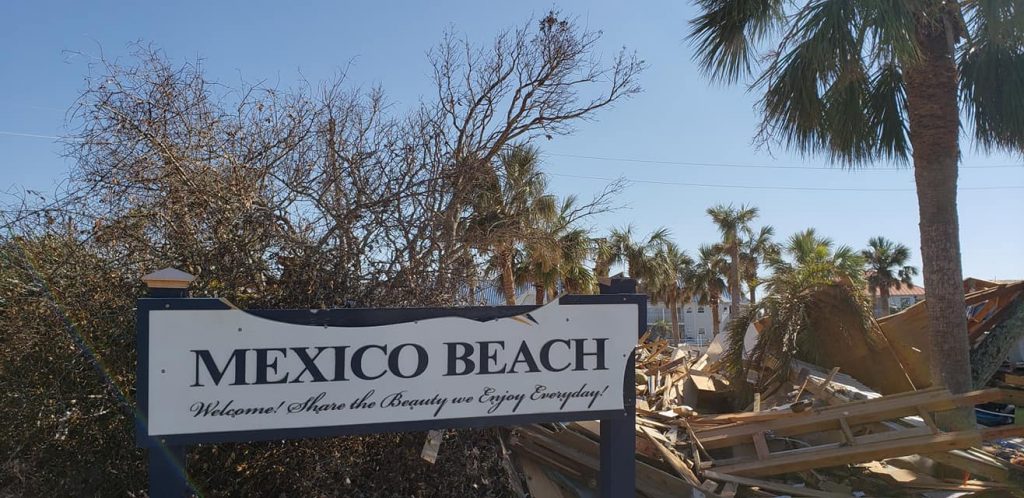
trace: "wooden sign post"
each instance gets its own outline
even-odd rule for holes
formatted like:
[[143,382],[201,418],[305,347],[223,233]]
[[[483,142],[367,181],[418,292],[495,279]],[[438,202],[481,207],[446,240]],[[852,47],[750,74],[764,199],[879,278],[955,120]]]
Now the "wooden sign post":
[[636,294],[632,281],[615,281],[599,295],[568,295],[544,306],[298,310],[241,310],[220,299],[186,297],[191,275],[168,268],[145,277],[151,296],[138,300],[137,442],[149,450],[150,496],[179,498],[189,493],[186,466],[186,447],[191,444],[293,439],[450,428],[505,426],[580,420],[601,420],[601,455],[600,490],[602,498],[632,496],[635,488],[635,421],[634,346],[646,326],[646,296]]

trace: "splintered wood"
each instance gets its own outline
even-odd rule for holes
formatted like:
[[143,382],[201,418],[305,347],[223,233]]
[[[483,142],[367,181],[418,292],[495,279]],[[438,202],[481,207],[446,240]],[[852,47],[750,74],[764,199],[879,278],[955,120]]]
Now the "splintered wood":
[[[941,490],[970,492],[992,490],[1008,494],[1009,463],[987,461],[962,450],[980,446],[983,441],[1024,435],[1024,424],[946,432],[935,426],[934,413],[991,402],[1006,401],[1024,405],[1022,393],[998,388],[953,394],[940,387],[885,396],[870,392],[835,369],[822,369],[805,363],[794,367],[791,386],[748,397],[748,412],[716,411],[735,394],[729,380],[709,366],[715,363],[687,348],[671,346],[665,339],[649,339],[646,334],[636,349],[636,494],[642,497],[725,496],[848,496],[860,489],[863,497],[881,493],[923,497],[924,492]],[[531,494],[535,498],[588,496],[596,489],[600,460],[600,425],[597,421],[566,424],[541,424],[514,429],[509,440]],[[892,467],[882,461],[911,455],[921,455],[980,477],[976,480],[953,483],[908,469]]]

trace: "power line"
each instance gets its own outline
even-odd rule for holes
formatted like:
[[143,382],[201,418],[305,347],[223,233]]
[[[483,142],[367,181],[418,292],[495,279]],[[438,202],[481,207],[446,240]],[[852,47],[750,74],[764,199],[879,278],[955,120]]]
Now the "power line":
[[[780,186],[746,185],[693,183],[652,180],[638,180],[625,177],[621,177],[627,181],[633,183],[697,187],[714,188],[726,188],[760,190],[819,191],[880,192],[914,192],[915,188],[862,188],[840,187],[814,187]],[[958,190],[1009,190],[1024,189],[1024,185],[1003,186],[958,187]],[[550,175],[571,178],[608,181],[617,181],[621,178],[613,178],[592,176],[550,173]]]
[[0,135],[20,137],[31,138],[51,139],[58,140],[62,139],[64,137],[37,134],[16,132],[6,131],[0,131]]
[[[702,166],[759,169],[784,169],[807,170],[839,170],[840,168],[821,166],[802,166],[786,165],[752,164],[712,163],[675,161],[651,160],[628,158],[622,158],[554,153],[544,153],[551,156],[577,158],[595,160],[683,166]],[[0,131],[0,135],[31,138],[35,138],[59,140],[68,138],[57,136],[7,131]],[[1024,164],[1006,164],[1002,165],[989,165],[959,166],[960,169],[986,169],[1009,168],[1024,168]],[[866,171],[900,171],[908,170],[912,168],[888,168],[865,168]],[[992,187],[993,189],[1018,188],[1017,187]],[[903,191],[901,190],[871,190],[875,191]],[[695,186],[703,186],[699,184],[691,184]]]
[[[736,168],[773,169],[818,170],[840,170],[841,168],[822,166],[801,166],[789,165],[755,164],[713,163],[680,161],[652,160],[629,158],[621,158],[573,154],[545,153],[547,155],[552,156],[607,161],[684,166],[706,166]],[[960,166],[961,169],[984,169],[1007,168],[1024,168],[1024,164],[985,165]],[[865,170],[882,171],[898,171],[911,170],[909,166],[904,168],[898,167],[872,168],[864,168]]]

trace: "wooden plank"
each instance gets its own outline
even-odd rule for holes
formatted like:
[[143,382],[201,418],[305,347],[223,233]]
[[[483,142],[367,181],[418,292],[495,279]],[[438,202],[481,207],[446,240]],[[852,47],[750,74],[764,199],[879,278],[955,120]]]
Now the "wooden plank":
[[[684,356],[673,360],[663,365],[649,368],[647,369],[646,373],[650,375],[658,372],[662,372],[670,370],[676,367],[681,365],[685,367],[686,362],[689,360],[689,356]],[[688,371],[688,369],[684,369],[684,373]]]
[[794,412],[785,408],[784,410],[773,410],[757,412],[743,412],[722,414],[700,415],[693,419],[693,423],[711,425],[758,422],[800,416],[810,415],[811,411],[799,412]]
[[[870,403],[883,398],[874,398],[876,399],[841,402],[833,406],[798,412],[774,409],[767,411],[701,415],[693,419],[694,424],[723,424],[737,422],[751,422],[772,420],[797,416],[808,416],[819,412],[856,407],[866,403]],[[908,397],[924,396],[936,392],[946,392],[944,387],[932,387],[922,390],[883,396],[885,400],[893,400]],[[1001,399],[1009,396],[1004,389]]]
[[[860,445],[918,437],[931,435],[930,429],[924,427],[913,428],[860,436],[855,438],[855,444]],[[800,455],[845,447],[850,443],[844,442],[830,443],[813,446],[773,452],[771,457],[779,457]],[[719,459],[715,462],[719,468],[723,467],[759,461],[749,456],[741,456],[725,459]]]
[[794,398],[793,397],[794,402],[799,400],[803,393],[806,389],[809,381],[810,376],[810,372],[808,368],[804,367],[800,369],[796,379],[800,384],[800,386]]
[[826,389],[814,382],[809,382],[806,387],[814,396],[816,398],[823,401],[827,404],[834,405],[839,405],[849,403],[852,401],[851,400],[839,395],[828,389]]
[[733,498],[737,495],[738,487],[738,483],[734,482],[726,482],[721,492],[719,493],[722,498]]
[[555,498],[568,498],[563,489],[545,473],[543,469],[536,461],[531,458],[521,458],[520,463],[526,478],[527,486],[532,497]]
[[[984,476],[1001,481],[1009,480],[1009,471],[1007,467],[995,459],[981,457],[974,449],[935,453],[923,455],[934,460],[975,474]],[[1019,406],[1024,405],[1024,392],[1012,389],[998,389],[999,395],[994,399]],[[933,386],[923,389],[887,395],[883,398],[891,400],[911,396],[918,396],[928,392],[945,391],[945,387]],[[874,399],[845,402],[834,397],[825,401],[831,404],[830,409],[840,409],[874,401]],[[881,423],[879,424],[872,424],[871,428],[885,430],[889,423]],[[981,298],[978,302],[985,300]]]
[[643,363],[645,364],[650,361],[656,358],[667,346],[667,342],[661,341],[659,340],[652,345],[650,356]]
[[[684,420],[684,424],[687,431],[688,435],[698,452],[703,452],[710,462],[711,457],[701,442],[696,436],[692,428],[688,422]],[[700,468],[700,464],[698,461],[698,468]]]
[[663,459],[682,477],[693,486],[697,487],[701,486],[701,482],[689,467],[685,461],[673,452],[658,442],[656,437],[653,433],[654,431],[645,427],[641,427],[644,433],[655,445],[661,454]]
[[[643,417],[637,417],[637,425],[641,425],[661,430],[667,430],[671,428],[671,426]],[[658,412],[651,412],[652,414],[656,414]]]
[[[825,467],[890,458],[912,454],[929,453],[969,447],[979,444],[984,440],[1004,437],[1024,435],[1024,427],[1005,426],[975,430],[927,435],[893,440],[877,441],[849,446],[820,450],[814,448],[809,451],[795,450],[791,452],[779,452],[768,459],[715,468],[721,472],[747,476],[765,476],[805,470],[813,468]],[[871,436],[883,436],[892,435],[887,433]],[[864,441],[868,436],[859,439]]]
[[588,455],[565,454],[543,445],[532,439],[524,438],[510,444],[515,447],[517,453],[528,454],[530,458],[534,458],[568,476],[577,480],[596,479],[596,473],[598,469],[599,460]]
[[823,388],[828,389],[834,378],[841,368],[837,366],[837,367],[832,368],[826,379],[819,385]]
[[1004,373],[1002,382],[1010,385],[1017,386],[1024,386],[1024,375],[1020,375],[1009,373]]
[[[576,479],[596,479],[596,472],[600,469],[599,444],[574,431],[562,431],[556,434],[540,426],[526,426],[519,428],[523,436],[517,444],[517,448],[526,448],[533,452],[545,452],[549,455],[555,455],[544,460],[546,464],[565,469],[568,463],[588,470],[591,474]],[[681,496],[688,496],[694,486],[685,481],[644,462],[636,460],[637,490],[652,498],[675,498]],[[558,441],[547,436],[558,436]],[[578,469],[575,473],[580,474]]]
[[716,388],[712,379],[709,375],[700,374],[692,371],[689,375],[689,379],[693,381],[698,390],[716,392]]
[[675,385],[678,381],[686,378],[687,374],[681,373],[669,372],[665,378],[666,380],[664,384],[656,389],[653,394],[658,395],[663,393],[667,394],[668,390]]
[[997,459],[982,451],[971,448],[967,449],[936,453],[929,453],[921,455],[937,462],[957,468],[978,476],[983,476],[1001,482],[1008,482],[1010,478],[1010,468],[1007,462]]
[[975,316],[969,319],[968,337],[973,341],[983,331],[980,326],[984,325],[985,321],[991,311],[998,307],[1000,301],[999,297],[996,297],[988,300],[980,311],[975,314]]
[[799,496],[829,498],[846,497],[845,495],[806,488],[768,481],[749,478],[730,474],[719,471],[704,471],[705,478],[706,477],[720,481],[727,482],[785,493],[794,496]]
[[499,444],[500,452],[500,466],[504,469],[509,480],[509,484],[516,497],[521,498],[526,498],[527,492],[523,482],[520,478],[520,474],[513,460],[512,454],[507,448],[505,444],[505,437],[503,433],[500,429],[494,429],[494,433]]
[[[1003,388],[999,390],[1003,395],[1000,399],[1000,401],[1020,407],[1024,405],[1024,391],[1016,389],[1009,389]],[[1019,418],[1016,420],[1023,420]]]
[[856,439],[854,435],[850,426],[845,417],[839,419],[841,430],[847,442],[852,445],[857,444]]
[[860,425],[919,414],[919,407],[932,411],[948,410],[961,406],[969,406],[1001,398],[1003,393],[997,389],[988,389],[955,395],[940,391],[929,392],[919,396],[896,397],[891,399],[884,397],[859,403],[817,411],[809,410],[807,415],[790,417],[723,428],[704,429],[697,434],[706,448],[722,448],[745,442],[756,432],[769,431],[781,436],[790,436],[813,432],[835,430],[841,418],[845,418],[850,426]]
[[698,488],[705,492],[705,496],[709,495],[707,494],[717,495],[716,491],[719,485],[720,484],[712,480],[705,480]]
[[694,468],[700,469],[702,465],[701,455],[701,451],[696,444],[692,444],[692,455],[694,464]]
[[933,433],[939,433],[940,431],[931,414],[928,410],[922,407],[918,407],[918,414],[922,419],[927,427],[929,427]]
[[762,460],[768,458],[770,452],[766,441],[764,432],[759,432],[754,434],[752,438],[754,444],[755,450],[758,460]]

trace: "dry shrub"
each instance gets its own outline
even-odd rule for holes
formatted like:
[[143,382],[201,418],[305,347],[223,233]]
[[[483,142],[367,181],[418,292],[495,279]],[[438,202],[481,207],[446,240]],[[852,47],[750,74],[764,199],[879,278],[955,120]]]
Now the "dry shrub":
[[[470,202],[477,179],[493,173],[493,160],[514,141],[570,132],[571,123],[638,91],[634,80],[643,63],[623,52],[604,67],[592,56],[598,35],[552,16],[500,34],[490,49],[479,49],[448,35],[431,55],[438,100],[425,102],[407,115],[394,116],[382,91],[347,91],[339,80],[285,90],[257,86],[232,89],[205,79],[200,63],[175,66],[153,50],[140,48],[132,65],[98,63],[73,111],[67,154],[75,163],[67,188],[55,201],[23,199],[0,213],[0,415],[0,496],[139,496],[146,491],[145,453],[134,442],[134,299],[143,294],[139,276],[170,265],[195,274],[194,295],[224,297],[249,308],[448,306],[464,303],[468,279],[476,274],[476,245],[465,236],[474,216]],[[491,430],[450,432],[435,466],[418,459],[424,434],[396,434],[266,443],[206,445],[191,448],[187,469],[197,489],[212,496],[509,496]]]

